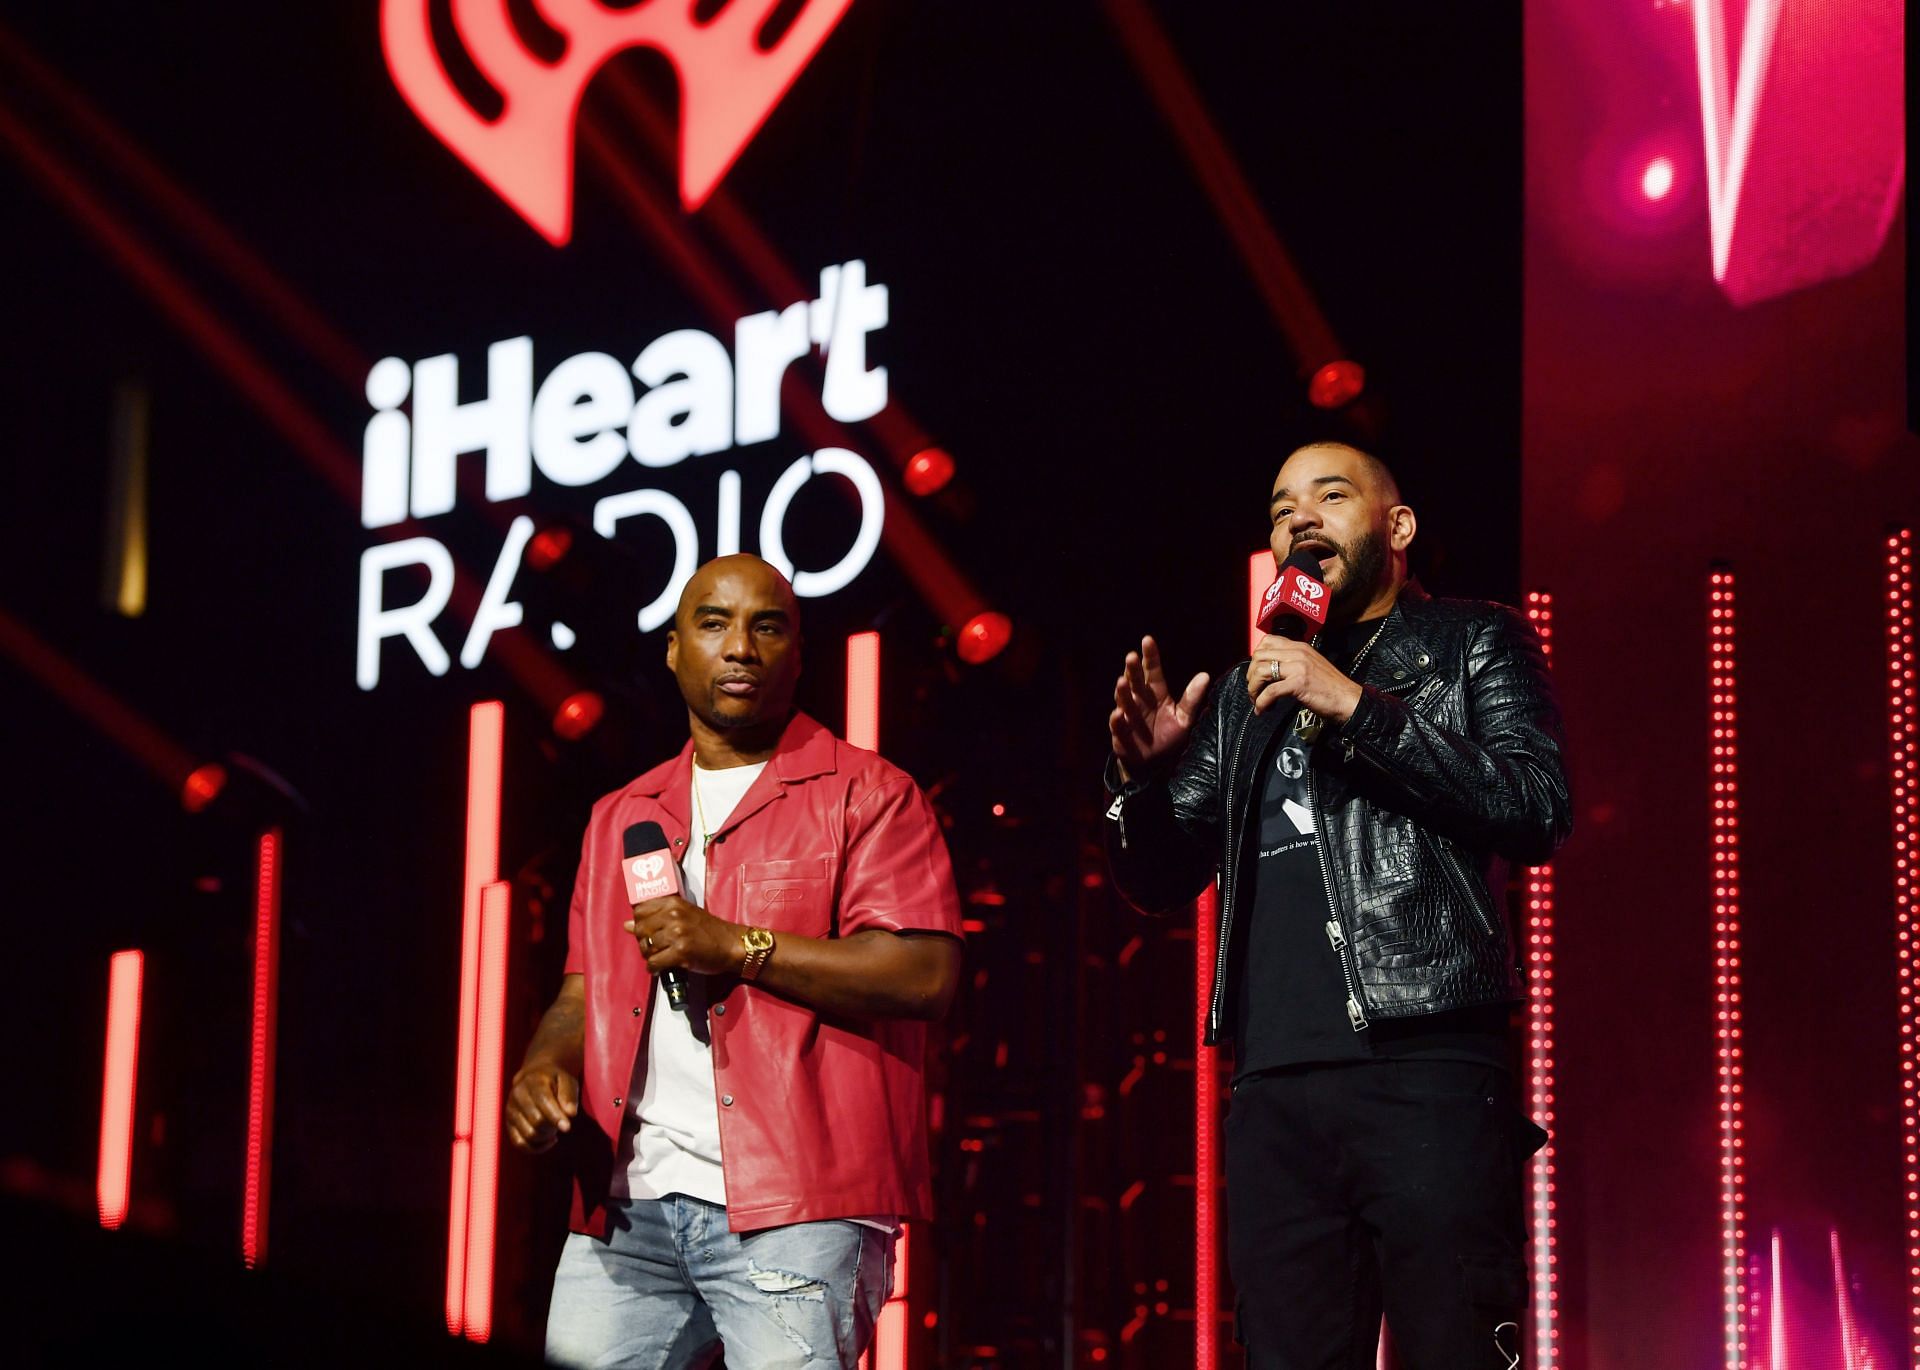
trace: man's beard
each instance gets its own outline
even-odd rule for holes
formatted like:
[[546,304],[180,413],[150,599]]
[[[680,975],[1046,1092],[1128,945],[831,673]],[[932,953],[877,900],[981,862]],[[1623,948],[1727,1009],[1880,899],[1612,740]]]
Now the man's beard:
[[1367,608],[1384,579],[1389,559],[1384,538],[1378,530],[1371,530],[1342,547],[1340,555],[1345,573],[1332,594],[1328,612],[1329,621],[1351,622]]

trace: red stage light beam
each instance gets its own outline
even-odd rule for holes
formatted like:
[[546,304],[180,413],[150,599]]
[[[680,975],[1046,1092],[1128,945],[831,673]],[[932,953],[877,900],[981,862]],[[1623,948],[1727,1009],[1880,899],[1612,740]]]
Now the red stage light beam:
[[847,640],[845,737],[849,744],[878,753],[880,727],[881,633],[870,631],[852,635]]
[[256,853],[256,893],[248,1122],[242,1240],[243,1262],[249,1268],[257,1268],[267,1257],[271,1176],[273,1105],[276,1065],[278,975],[284,838],[277,827],[259,836]]
[[[211,788],[200,803],[209,802],[225,779],[223,767],[197,768],[197,759],[4,609],[0,609],[0,649],[65,705],[148,769],[171,793],[180,794],[189,807],[204,789]],[[189,780],[200,775],[200,787],[189,790]],[[210,772],[219,770],[218,783]]]
[[1129,58],[1169,126],[1267,306],[1294,353],[1303,378],[1346,355],[1212,119],[1191,78],[1143,0],[1104,0],[1103,7]]
[[144,961],[141,950],[125,950],[114,953],[110,962],[108,1006],[98,1163],[97,1194],[99,1221],[107,1230],[117,1229],[124,1223],[130,1204],[130,1177]]
[[97,108],[86,95],[40,59],[16,36],[0,25],[0,52],[88,139],[105,154],[110,163],[178,229],[198,243],[207,261],[230,277],[298,343],[356,394],[361,388],[371,362],[291,287],[269,264],[175,180]]
[[477,1070],[482,987],[483,893],[498,877],[504,721],[504,705],[499,701],[482,701],[470,706],[469,755],[456,1087],[456,1107],[452,1151],[446,1306],[448,1332],[463,1335],[469,1324],[467,1268],[471,1253]]
[[1711,864],[1715,942],[1716,1025],[1718,1091],[1723,1359],[1725,1370],[1746,1370],[1746,1190],[1742,1080],[1744,1070],[1739,825],[1737,651],[1734,572],[1724,567],[1711,571],[1708,586],[1711,773]]
[[1920,779],[1920,721],[1917,715],[1914,633],[1914,537],[1912,529],[1900,528],[1886,539],[1885,595],[1889,742],[1891,759],[1892,876],[1896,922],[1895,966],[1899,1016],[1904,1193],[1908,1266],[1908,1337],[1914,1364],[1920,1364],[1920,1041],[1920,967],[1916,963],[1916,786]]
[[[1549,1134],[1549,1140],[1532,1158],[1529,1169],[1528,1194],[1531,1249],[1533,1364],[1540,1370],[1558,1370],[1555,1145],[1552,1135],[1555,1124],[1555,899],[1553,867],[1549,864],[1527,870],[1526,952],[1532,986],[1527,1006],[1529,1103],[1532,1120]],[[1537,590],[1526,595],[1526,615],[1541,639],[1543,653],[1551,665],[1553,650],[1553,602],[1551,593]]]

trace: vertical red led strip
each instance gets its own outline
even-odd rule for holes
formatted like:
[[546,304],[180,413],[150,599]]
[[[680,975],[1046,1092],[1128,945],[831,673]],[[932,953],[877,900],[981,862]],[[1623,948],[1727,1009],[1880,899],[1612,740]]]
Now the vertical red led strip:
[[879,748],[880,704],[881,637],[878,632],[870,631],[852,635],[847,639],[845,740],[852,745],[876,753]]
[[1709,573],[1709,659],[1711,716],[1711,871],[1714,914],[1724,1370],[1744,1370],[1746,1363],[1745,1167],[1742,1089],[1743,1061],[1742,1027],[1736,630],[1734,573],[1722,567]]
[[509,942],[510,884],[498,880],[485,886],[482,892],[480,984],[476,1038],[473,1118],[464,1301],[465,1336],[478,1343],[489,1339],[491,1330],[499,1150],[502,1119],[504,1028]]
[[103,1228],[118,1229],[126,1219],[130,1198],[130,1174],[144,962],[142,951],[125,949],[112,955],[110,967],[97,1184],[98,1215]]
[[[1532,1270],[1533,1364],[1540,1370],[1558,1370],[1557,1279],[1554,1118],[1555,1090],[1555,1025],[1554,1012],[1555,912],[1553,867],[1542,865],[1527,870],[1526,949],[1531,984],[1527,1010],[1530,1114],[1534,1122],[1549,1133],[1549,1140],[1531,1159],[1528,1191]],[[1549,666],[1553,651],[1553,604],[1550,592],[1537,591],[1527,594],[1526,614],[1540,639]]]
[[1216,1259],[1219,1221],[1215,1181],[1219,1165],[1217,1127],[1218,1093],[1214,1054],[1204,1043],[1211,1006],[1218,898],[1216,889],[1207,889],[1195,903],[1195,984],[1196,1025],[1194,1078],[1196,1243],[1195,1256],[1195,1364],[1198,1370],[1212,1370],[1218,1364],[1217,1321],[1219,1274]]
[[245,1186],[243,1208],[242,1254],[246,1267],[255,1269],[266,1257],[268,1241],[273,1102],[275,1078],[279,944],[283,850],[283,833],[277,828],[262,834],[257,842],[252,1015]]
[[1892,794],[1893,864],[1903,1123],[1903,1168],[1909,1268],[1909,1342],[1913,1364],[1920,1365],[1920,1044],[1916,1043],[1916,1002],[1915,925],[1916,903],[1914,886],[1916,771],[1916,680],[1913,629],[1913,530],[1902,528],[1887,538],[1886,618]]
[[448,1260],[445,1313],[448,1330],[457,1335],[467,1330],[467,1266],[471,1245],[472,1176],[476,1071],[480,1007],[484,889],[498,879],[498,863],[504,711],[500,701],[481,701],[470,709],[469,759],[455,1126],[452,1149]]
[[862,1361],[863,1370],[906,1370],[908,1363],[909,1298],[910,1294],[909,1269],[910,1226],[903,1223],[896,1239],[893,1289],[880,1314],[872,1347]]

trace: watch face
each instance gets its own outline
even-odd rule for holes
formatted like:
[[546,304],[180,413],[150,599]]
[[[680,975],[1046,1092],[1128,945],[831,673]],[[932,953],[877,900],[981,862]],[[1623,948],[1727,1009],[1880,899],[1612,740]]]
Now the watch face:
[[744,935],[744,940],[749,947],[755,950],[770,950],[774,944],[773,934],[769,930],[755,928],[747,931]]

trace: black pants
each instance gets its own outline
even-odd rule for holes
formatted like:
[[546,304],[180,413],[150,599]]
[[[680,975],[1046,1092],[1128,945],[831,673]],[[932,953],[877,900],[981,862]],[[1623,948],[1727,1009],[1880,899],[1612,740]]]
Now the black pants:
[[1380,1061],[1277,1071],[1248,1078],[1235,1087],[1225,1133],[1230,1266],[1238,1293],[1237,1320],[1251,1370],[1372,1370],[1383,1312],[1399,1363],[1413,1370],[1512,1370],[1518,1366],[1528,1277],[1523,1259],[1522,1166],[1541,1135],[1516,1109],[1509,1073],[1492,1067],[1452,1061]]

